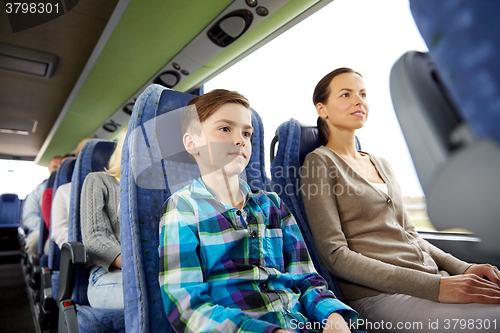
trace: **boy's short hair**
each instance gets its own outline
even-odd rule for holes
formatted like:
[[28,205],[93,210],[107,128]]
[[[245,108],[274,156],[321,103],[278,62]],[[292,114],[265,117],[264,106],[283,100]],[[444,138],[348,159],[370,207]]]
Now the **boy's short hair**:
[[[182,112],[180,116],[180,123],[182,134],[185,134],[190,128],[194,121],[199,124],[203,123],[208,118],[222,106],[229,103],[235,103],[243,105],[247,109],[250,107],[248,99],[242,95],[235,91],[231,91],[223,89],[215,89],[208,93],[195,97],[189,101],[188,105]],[[196,132],[201,132],[201,127],[196,126],[193,130]]]

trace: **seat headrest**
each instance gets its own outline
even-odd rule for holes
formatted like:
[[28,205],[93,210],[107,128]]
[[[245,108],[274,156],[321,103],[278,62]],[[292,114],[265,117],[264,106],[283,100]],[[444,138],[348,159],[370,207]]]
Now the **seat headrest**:
[[320,146],[319,132],[316,126],[303,125],[299,123],[297,124],[300,126],[301,136],[299,151],[299,159],[300,165],[302,165],[307,155],[318,147]]
[[48,180],[46,188],[49,189],[49,188],[53,188],[57,173],[57,170],[56,170],[52,172]]
[[65,173],[66,177],[66,179],[64,179],[65,183],[71,182],[72,176],[74,169],[76,161],[76,158],[70,158],[72,159],[65,160],[61,166],[60,168],[63,168],[63,172]]
[[[168,187],[172,192],[191,183],[194,178],[198,177],[200,173],[195,161],[184,148],[183,141],[183,135],[180,128],[180,116],[188,103],[195,96],[170,90],[160,86],[152,85],[146,89],[136,103],[136,108],[141,111],[141,118],[137,120],[128,136],[128,143],[131,153],[131,165],[133,165],[133,173],[137,186],[147,189],[164,189]],[[264,156],[260,157],[262,136],[261,121],[256,112],[252,109],[252,124],[255,130],[252,140],[253,147],[251,161],[247,167],[245,172],[240,175],[244,180],[253,182],[249,185],[258,188],[265,188],[265,181],[261,180],[265,170],[261,170],[261,163],[251,163],[262,160]]]
[[17,194],[13,194],[7,193],[0,195],[0,197],[1,201],[6,202],[11,202],[18,201],[18,196]]
[[114,151],[115,147],[115,142],[107,141],[101,141],[96,144],[92,152],[91,163],[91,168],[92,172],[102,171],[108,166],[109,160]]

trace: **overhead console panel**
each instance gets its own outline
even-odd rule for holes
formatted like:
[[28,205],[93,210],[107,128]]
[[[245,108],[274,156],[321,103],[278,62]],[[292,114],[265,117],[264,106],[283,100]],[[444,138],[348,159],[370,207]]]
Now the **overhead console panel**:
[[226,48],[246,33],[253,29],[291,0],[235,0],[209,24],[189,43],[177,54],[147,82],[139,89],[133,97],[128,100],[98,129],[92,134],[105,139],[121,125],[127,122],[136,99],[147,86],[154,83],[173,89],[190,75],[203,67]]

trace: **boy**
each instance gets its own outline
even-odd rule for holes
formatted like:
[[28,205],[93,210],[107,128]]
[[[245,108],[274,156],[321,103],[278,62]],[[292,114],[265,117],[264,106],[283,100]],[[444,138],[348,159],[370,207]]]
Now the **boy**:
[[356,318],[356,313],[338,300],[327,288],[325,280],[315,272],[300,231],[291,213],[275,193],[260,191],[251,191],[248,185],[238,177],[250,160],[252,128],[248,99],[235,92],[219,89],[190,100],[180,119],[184,146],[195,160],[202,176],[193,180],[192,184],[173,194],[167,202],[160,226],[160,266],[159,279],[165,310],[170,323],[177,332],[284,332],[298,330],[305,332],[324,329],[324,332],[350,332],[344,319]]

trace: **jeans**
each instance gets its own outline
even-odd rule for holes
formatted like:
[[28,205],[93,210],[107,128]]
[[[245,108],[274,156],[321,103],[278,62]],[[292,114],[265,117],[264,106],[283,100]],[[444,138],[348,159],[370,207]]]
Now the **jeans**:
[[89,282],[87,294],[90,305],[94,308],[116,309],[123,310],[124,308],[123,286],[122,279],[122,272],[120,268],[109,272],[104,268],[99,266],[94,266],[89,276]]

